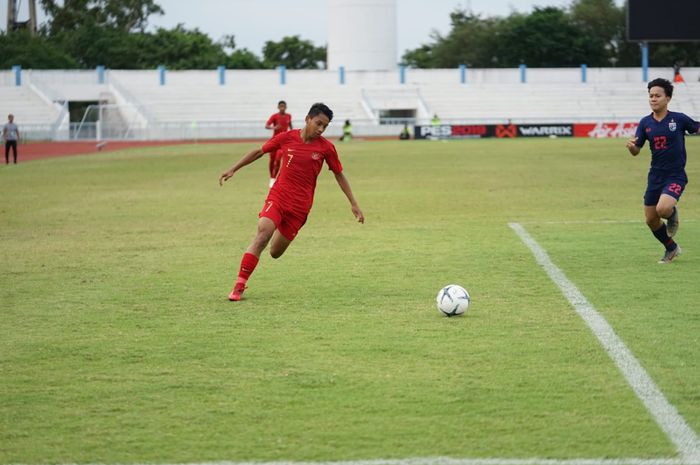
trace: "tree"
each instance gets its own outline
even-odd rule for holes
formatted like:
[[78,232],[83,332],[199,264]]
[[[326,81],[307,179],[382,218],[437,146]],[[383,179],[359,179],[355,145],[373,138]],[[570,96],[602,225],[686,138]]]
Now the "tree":
[[[613,0],[573,0],[569,8],[536,8],[530,13],[513,13],[504,18],[497,17],[483,18],[467,10],[457,9],[450,15],[452,27],[449,33],[443,36],[437,33],[431,35],[432,42],[404,53],[403,64],[426,68],[449,67],[465,64],[475,67],[513,67],[523,63],[533,67],[552,67],[588,65],[601,67],[608,66],[639,66],[640,58],[639,43],[626,41],[626,23],[625,8],[616,6]],[[672,66],[676,61],[683,66],[700,66],[700,43],[650,43],[649,61],[652,66]]]
[[164,14],[163,9],[153,0],[64,0],[60,3],[56,0],[40,0],[41,6],[49,17],[48,26],[49,32],[53,34],[62,31],[73,31],[79,29],[87,22],[93,23],[99,26],[105,26],[128,32],[145,30],[148,17],[153,14]]
[[505,18],[483,18],[469,11],[457,9],[451,15],[452,29],[447,36],[433,35],[435,43],[409,52],[404,57],[404,61],[420,66],[439,67],[454,67],[461,63],[476,67],[513,67],[523,63],[536,67],[555,66],[577,66],[582,63],[587,63],[596,57],[597,50],[586,33],[582,31],[565,11],[557,8],[548,8],[537,8],[530,14],[513,13]]
[[565,11],[554,7],[536,8],[530,15],[512,15],[508,18],[501,36],[502,43],[499,52],[504,62],[511,66],[523,63],[533,67],[547,67],[578,66],[583,63],[601,63],[604,59],[604,49],[597,47],[594,40],[583,30],[579,27]]
[[436,32],[431,33],[434,44],[425,44],[418,48],[404,54],[402,62],[407,65],[427,68],[434,67],[454,67],[460,64],[465,64],[476,67],[498,66],[498,59],[494,54],[498,40],[498,28],[502,20],[498,18],[483,18],[468,10],[458,9],[450,15],[452,28],[448,35],[443,36]]
[[625,43],[626,21],[624,9],[616,6],[613,0],[574,0],[570,7],[572,19],[579,29],[583,31],[596,48],[605,51],[597,59],[586,63],[592,66],[615,66],[620,60],[619,54]]
[[69,31],[62,31],[50,36],[50,40],[55,43],[75,60],[80,68],[93,68],[98,65],[105,65],[111,68],[119,68],[135,59],[136,52],[129,42],[129,34],[110,27],[100,27],[92,21],[88,21],[79,28]]
[[244,48],[235,50],[227,57],[226,64],[227,67],[233,69],[263,69],[263,62],[259,57],[249,50]]
[[290,69],[318,69],[325,68],[326,58],[326,47],[315,47],[312,42],[300,39],[299,35],[284,37],[280,42],[268,41],[265,44],[263,50],[263,66],[266,68],[272,68],[282,65]]
[[139,56],[139,64],[141,68],[156,67],[159,63],[174,69],[212,69],[225,63],[227,58],[220,44],[214,43],[210,37],[197,29],[191,30],[185,29],[184,25],[178,24],[174,29],[159,28],[154,34],[140,33],[136,35]]
[[226,35],[221,39],[219,43],[227,55],[225,66],[232,69],[259,69],[263,68],[262,60],[252,52],[247,49],[236,49],[235,35]]
[[54,42],[41,35],[34,36],[27,29],[0,35],[0,50],[4,51],[0,57],[0,68],[7,69],[14,65],[19,65],[26,69],[45,69],[76,68],[78,65],[75,60]]
[[435,62],[433,55],[434,46],[427,44],[422,44],[419,48],[405,52],[402,58],[401,64],[407,66],[411,66],[419,68],[431,68]]

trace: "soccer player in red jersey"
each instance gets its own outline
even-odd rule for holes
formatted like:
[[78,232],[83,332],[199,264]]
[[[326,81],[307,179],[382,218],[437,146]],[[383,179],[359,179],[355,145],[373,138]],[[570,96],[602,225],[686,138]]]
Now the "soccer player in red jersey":
[[333,112],[323,103],[314,103],[305,118],[305,125],[303,129],[280,133],[261,147],[248,153],[230,169],[220,175],[219,181],[220,185],[232,177],[238,170],[260,158],[266,153],[271,153],[282,150],[283,155],[282,164],[277,181],[270,190],[259,215],[257,234],[243,255],[238,276],[233,289],[229,295],[229,300],[239,301],[264,249],[271,242],[270,255],[275,259],[280,257],[290,245],[305,222],[312,206],[317,178],[321,171],[324,160],[333,173],[339,186],[350,202],[352,213],[360,223],[364,223],[364,216],[353,194],[333,144],[322,136],[333,117]]
[[[278,101],[278,113],[272,114],[266,123],[265,128],[273,130],[273,137],[279,134],[293,129],[292,124],[292,118],[291,114],[286,113],[287,106],[285,100]],[[278,174],[280,167],[281,153],[275,153],[271,152],[270,155],[269,165],[270,177],[270,188],[273,185]]]

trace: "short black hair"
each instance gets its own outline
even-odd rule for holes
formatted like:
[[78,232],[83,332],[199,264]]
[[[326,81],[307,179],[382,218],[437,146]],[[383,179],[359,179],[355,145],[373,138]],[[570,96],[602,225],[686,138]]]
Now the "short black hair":
[[308,113],[308,116],[313,117],[318,115],[323,114],[328,117],[330,123],[333,118],[333,111],[326,105],[322,103],[314,103],[311,107]]
[[287,105],[286,102],[287,101],[281,100],[278,102],[278,106],[282,104],[286,105],[285,106]]
[[656,78],[648,83],[647,87],[649,91],[652,87],[660,87],[664,89],[666,96],[672,97],[674,87],[672,83],[668,80],[663,78]]

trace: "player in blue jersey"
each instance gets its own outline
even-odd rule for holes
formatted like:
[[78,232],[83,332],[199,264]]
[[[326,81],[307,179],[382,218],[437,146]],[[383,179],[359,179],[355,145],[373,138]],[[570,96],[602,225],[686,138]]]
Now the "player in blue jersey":
[[673,86],[669,80],[658,78],[648,83],[649,101],[652,113],[641,119],[634,138],[627,141],[626,147],[634,157],[639,154],[646,141],[649,141],[652,158],[644,200],[646,222],[657,240],[663,244],[666,250],[659,263],[669,263],[681,253],[681,248],[672,238],[677,232],[679,225],[679,218],[677,204],[688,181],[685,169],[686,160],[685,133],[697,133],[700,129],[700,124],[684,114],[667,110],[672,97]]

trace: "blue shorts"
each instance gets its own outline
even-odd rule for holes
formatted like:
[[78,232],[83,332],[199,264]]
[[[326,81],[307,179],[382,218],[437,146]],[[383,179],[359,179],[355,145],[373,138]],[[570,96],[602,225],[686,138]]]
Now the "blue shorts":
[[657,204],[661,195],[666,194],[671,196],[677,200],[679,200],[688,181],[686,174],[684,172],[672,173],[667,173],[649,172],[648,177],[647,189],[644,195],[644,206],[653,206]]

